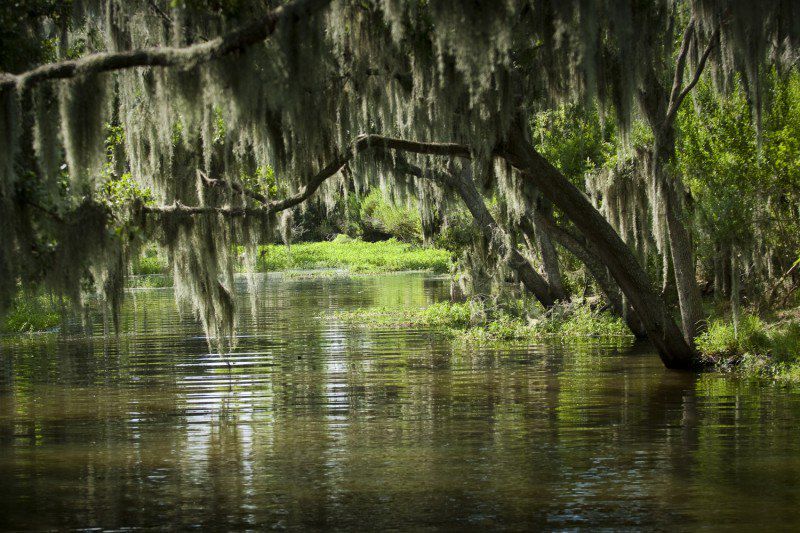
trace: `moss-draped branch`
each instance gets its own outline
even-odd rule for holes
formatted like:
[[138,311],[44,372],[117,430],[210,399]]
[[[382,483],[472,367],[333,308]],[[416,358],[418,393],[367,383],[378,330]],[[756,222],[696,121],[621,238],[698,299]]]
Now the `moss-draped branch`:
[[305,17],[324,8],[331,0],[296,0],[269,11],[263,16],[249,23],[208,41],[185,47],[164,47],[118,52],[96,53],[78,59],[49,63],[19,74],[0,73],[0,90],[15,88],[25,89],[49,80],[65,79],[139,67],[171,67],[186,68],[231,54],[263,41],[275,32],[283,21]]

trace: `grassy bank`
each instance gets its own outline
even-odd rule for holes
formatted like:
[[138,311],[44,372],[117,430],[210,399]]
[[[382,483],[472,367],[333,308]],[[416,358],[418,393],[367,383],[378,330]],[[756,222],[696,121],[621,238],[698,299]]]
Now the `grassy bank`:
[[767,322],[756,316],[747,314],[742,316],[736,328],[731,320],[715,320],[710,323],[706,332],[699,336],[696,343],[698,349],[706,360],[722,371],[736,372],[743,376],[772,379],[777,381],[796,384],[800,383],[800,320],[796,317],[779,317],[773,322]]
[[[338,269],[350,272],[366,274],[416,270],[440,273],[448,272],[450,264],[450,253],[444,250],[411,244],[392,239],[378,242],[367,242],[340,235],[332,241],[295,243],[288,247],[284,245],[266,245],[258,247],[257,272],[266,272],[321,269]],[[167,274],[168,266],[164,259],[159,256],[155,248],[150,248],[133,264],[133,274],[139,277],[133,281],[136,286],[163,286],[162,281],[156,280],[156,276]]]
[[377,273],[414,270],[423,270],[441,273],[449,271],[450,254],[442,249],[426,248],[398,241],[394,239],[378,242],[366,242],[341,236],[332,241],[301,243],[294,244],[289,247],[281,245],[269,245],[260,247],[256,270],[262,272],[305,269],[342,269],[359,273]]
[[576,304],[555,309],[538,317],[529,320],[516,311],[521,307],[518,303],[509,309],[489,309],[477,302],[460,303],[442,302],[420,309],[400,309],[372,308],[338,313],[334,316],[343,322],[360,327],[385,327],[389,328],[426,327],[437,329],[459,340],[481,343],[511,341],[536,341],[581,342],[599,339],[632,340],[632,336],[622,320],[608,313],[592,310],[588,305]]

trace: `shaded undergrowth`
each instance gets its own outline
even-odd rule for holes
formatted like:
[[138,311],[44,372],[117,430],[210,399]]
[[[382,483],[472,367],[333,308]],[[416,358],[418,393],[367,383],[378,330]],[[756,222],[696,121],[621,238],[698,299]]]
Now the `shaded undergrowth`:
[[14,300],[10,309],[0,322],[0,333],[28,333],[48,331],[56,328],[60,325],[62,315],[59,310],[61,306],[59,302],[49,295],[20,293]]

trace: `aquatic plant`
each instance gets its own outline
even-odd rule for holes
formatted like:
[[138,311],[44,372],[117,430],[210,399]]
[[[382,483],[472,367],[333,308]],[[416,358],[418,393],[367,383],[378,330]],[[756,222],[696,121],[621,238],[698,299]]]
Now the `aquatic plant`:
[[335,318],[349,324],[360,327],[422,327],[438,329],[459,341],[484,343],[489,342],[516,341],[541,342],[547,341],[568,342],[584,342],[591,339],[606,339],[619,338],[632,339],[632,335],[621,319],[608,313],[594,310],[588,305],[573,304],[547,313],[529,307],[521,299],[489,305],[479,300],[461,303],[445,301],[436,303],[424,308],[415,309],[401,308],[371,308],[336,313]]

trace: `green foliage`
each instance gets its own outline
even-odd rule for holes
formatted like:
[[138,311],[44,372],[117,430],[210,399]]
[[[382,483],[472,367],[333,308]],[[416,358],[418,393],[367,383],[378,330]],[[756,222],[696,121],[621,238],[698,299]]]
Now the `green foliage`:
[[587,110],[583,107],[573,104],[568,104],[549,111],[538,113],[533,119],[533,138],[537,149],[543,156],[577,185],[582,186],[584,175],[592,169],[604,166],[614,152],[614,128],[613,123],[602,124],[596,112]]
[[715,320],[710,323],[707,330],[698,337],[695,342],[698,349],[704,356],[712,358],[730,357],[747,353],[766,353],[769,349],[769,337],[764,323],[756,316],[747,314],[740,317],[738,328],[735,329],[732,322],[721,320]]
[[167,269],[167,265],[165,259],[159,255],[158,250],[155,246],[148,246],[142,253],[132,264],[132,273],[135,275],[147,275],[164,274]]
[[419,243],[422,239],[422,228],[419,210],[397,206],[387,202],[380,190],[374,189],[361,201],[360,216],[365,235],[370,233],[385,234],[404,242]]
[[435,246],[449,251],[455,255],[459,255],[474,242],[479,236],[479,231],[475,224],[472,215],[463,207],[460,206],[448,211],[444,220],[433,240]]
[[462,329],[469,326],[471,322],[471,306],[467,303],[439,302],[422,309],[402,309],[381,307],[336,313],[336,318],[346,323],[374,326],[393,327],[412,327],[455,328]]
[[134,288],[139,289],[166,288],[174,286],[174,282],[171,276],[162,274],[146,274],[142,275],[135,275],[128,278],[127,284],[127,288]]
[[52,21],[56,27],[69,20],[72,9],[71,3],[60,0],[17,0],[0,3],[0,71],[16,73],[41,63],[56,60],[57,40],[53,38],[44,38],[43,31],[35,32],[43,27],[40,20],[46,18]]
[[260,272],[296,269],[339,268],[357,272],[370,273],[415,270],[427,270],[440,273],[449,271],[450,254],[443,250],[422,247],[400,242],[394,239],[386,241],[371,243],[339,235],[334,241],[326,242],[298,243],[288,247],[281,245],[268,245],[259,247],[259,256],[256,267]]
[[21,292],[15,298],[9,311],[0,324],[0,331],[8,333],[27,333],[47,331],[56,327],[60,324],[61,316],[52,300],[44,295],[25,294]]
[[773,379],[779,381],[800,382],[800,323],[796,319],[771,325],[767,324],[754,315],[744,315],[740,320],[737,333],[731,322],[720,320],[713,321],[706,332],[696,339],[696,345],[701,354],[721,368],[736,368],[745,375]]
[[680,170],[702,215],[705,227],[717,242],[748,242],[751,238],[751,227],[756,204],[754,200],[761,191],[763,171],[759,164],[755,130],[751,122],[749,110],[744,94],[740,91],[734,91],[727,99],[716,96],[707,84],[697,89],[697,111],[691,106],[683,106],[681,129],[682,133],[677,162]]
[[114,208],[123,208],[130,205],[135,200],[139,200],[146,204],[153,203],[151,190],[142,187],[133,179],[130,173],[124,173],[120,177],[106,181],[103,199]]
[[276,179],[274,170],[270,165],[256,167],[254,174],[241,173],[240,179],[244,188],[258,193],[270,198],[276,198],[278,192]]
[[525,318],[525,312],[530,309],[524,301],[516,300],[499,306],[490,306],[479,301],[463,303],[442,302],[420,309],[376,308],[337,313],[336,318],[346,323],[363,326],[402,327],[430,327],[440,329],[463,342],[536,341],[551,340],[570,343],[592,339],[633,338],[622,320],[606,312],[598,312],[585,305],[574,304],[530,320]]
[[506,314],[501,314],[483,325],[471,328],[464,333],[463,339],[473,341],[496,341],[519,340],[523,341],[552,340],[569,343],[582,342],[593,339],[607,339],[620,338],[631,339],[632,335],[622,319],[607,312],[599,312],[584,304],[574,304],[566,307],[552,309],[546,316],[537,317],[528,321]]
[[123,128],[116,125],[106,124],[107,134],[105,139],[106,151],[106,162],[103,170],[104,178],[103,187],[98,198],[113,210],[120,210],[130,206],[132,202],[139,201],[145,204],[153,204],[152,191],[142,186],[135,180],[130,172],[117,173],[117,152],[123,146],[125,135]]
[[783,78],[773,74],[769,81],[772,105],[768,107],[760,136],[753,122],[750,108],[745,91],[737,85],[726,98],[718,96],[707,83],[696,88],[695,106],[684,106],[679,116],[680,134],[677,155],[677,166],[690,190],[696,209],[700,216],[701,230],[713,243],[734,244],[740,249],[745,249],[757,241],[783,256],[795,256],[800,242],[800,224],[795,207],[800,199],[800,75],[794,73]]

